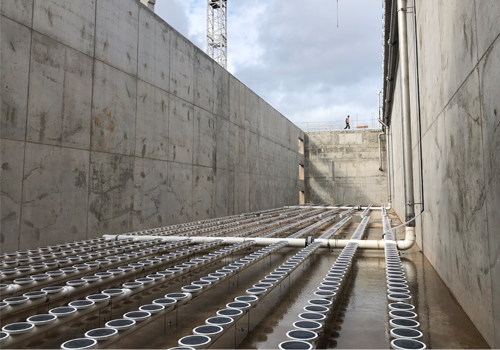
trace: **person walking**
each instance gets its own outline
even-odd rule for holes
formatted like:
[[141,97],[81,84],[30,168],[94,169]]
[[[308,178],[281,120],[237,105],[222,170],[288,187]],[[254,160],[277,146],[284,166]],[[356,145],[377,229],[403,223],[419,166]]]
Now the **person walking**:
[[346,128],[345,126],[344,130],[346,129],[350,129],[350,119],[349,114],[346,119]]

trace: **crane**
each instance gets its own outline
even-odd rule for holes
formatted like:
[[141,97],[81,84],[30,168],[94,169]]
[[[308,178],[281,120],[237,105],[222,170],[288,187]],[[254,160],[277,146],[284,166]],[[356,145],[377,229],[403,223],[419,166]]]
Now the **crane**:
[[207,54],[224,68],[227,69],[227,0],[207,0]]

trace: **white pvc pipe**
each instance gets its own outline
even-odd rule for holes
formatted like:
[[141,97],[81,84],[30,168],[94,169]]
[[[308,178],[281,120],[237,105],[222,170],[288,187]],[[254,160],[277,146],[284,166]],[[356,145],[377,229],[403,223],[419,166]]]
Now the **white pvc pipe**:
[[[319,206],[311,205],[313,206],[308,206],[308,208],[321,209],[352,209],[352,206],[339,206],[341,207],[335,206]],[[371,210],[381,210],[381,207],[373,207],[372,205]],[[288,208],[298,208],[302,207],[303,209],[303,206],[291,206]],[[365,209],[368,207],[364,206],[361,206],[361,209]]]
[[409,221],[415,216],[414,205],[413,161],[412,146],[411,119],[410,90],[409,64],[408,51],[407,24],[407,0],[398,0],[398,22],[399,44],[399,51],[402,86],[402,111],[404,143],[403,147],[404,159],[405,213],[405,221]]
[[[195,237],[191,237],[192,242],[196,244],[214,241],[217,240],[222,240],[226,244],[235,244],[243,242],[252,241],[258,246],[265,246],[284,241],[291,247],[306,247],[306,240],[298,238],[269,238],[247,237],[213,237],[197,236]],[[386,242],[383,240],[358,240],[340,239],[336,240],[332,239],[316,239],[315,242],[321,242],[321,247],[328,248],[343,248],[349,243],[358,243],[360,249],[375,249],[380,250],[384,249]],[[413,246],[415,239],[414,228],[407,227],[405,240],[396,241],[397,245],[400,250],[406,250]],[[184,239],[184,237],[168,236],[169,237],[155,236],[127,236],[139,241],[143,240],[145,241],[159,238],[169,242]],[[109,240],[122,239],[122,235],[104,235],[103,237]]]

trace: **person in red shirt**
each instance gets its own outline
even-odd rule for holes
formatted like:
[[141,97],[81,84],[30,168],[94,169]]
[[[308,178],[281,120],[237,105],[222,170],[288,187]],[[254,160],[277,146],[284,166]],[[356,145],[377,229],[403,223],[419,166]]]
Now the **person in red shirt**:
[[349,120],[350,120],[349,114],[346,119],[346,127],[343,129],[350,129],[350,124]]

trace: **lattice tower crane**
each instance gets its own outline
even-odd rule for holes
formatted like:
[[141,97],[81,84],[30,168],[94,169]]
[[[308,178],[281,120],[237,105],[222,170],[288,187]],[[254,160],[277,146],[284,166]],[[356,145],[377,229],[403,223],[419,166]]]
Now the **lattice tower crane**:
[[207,0],[207,54],[220,64],[223,68],[227,69],[227,0]]

